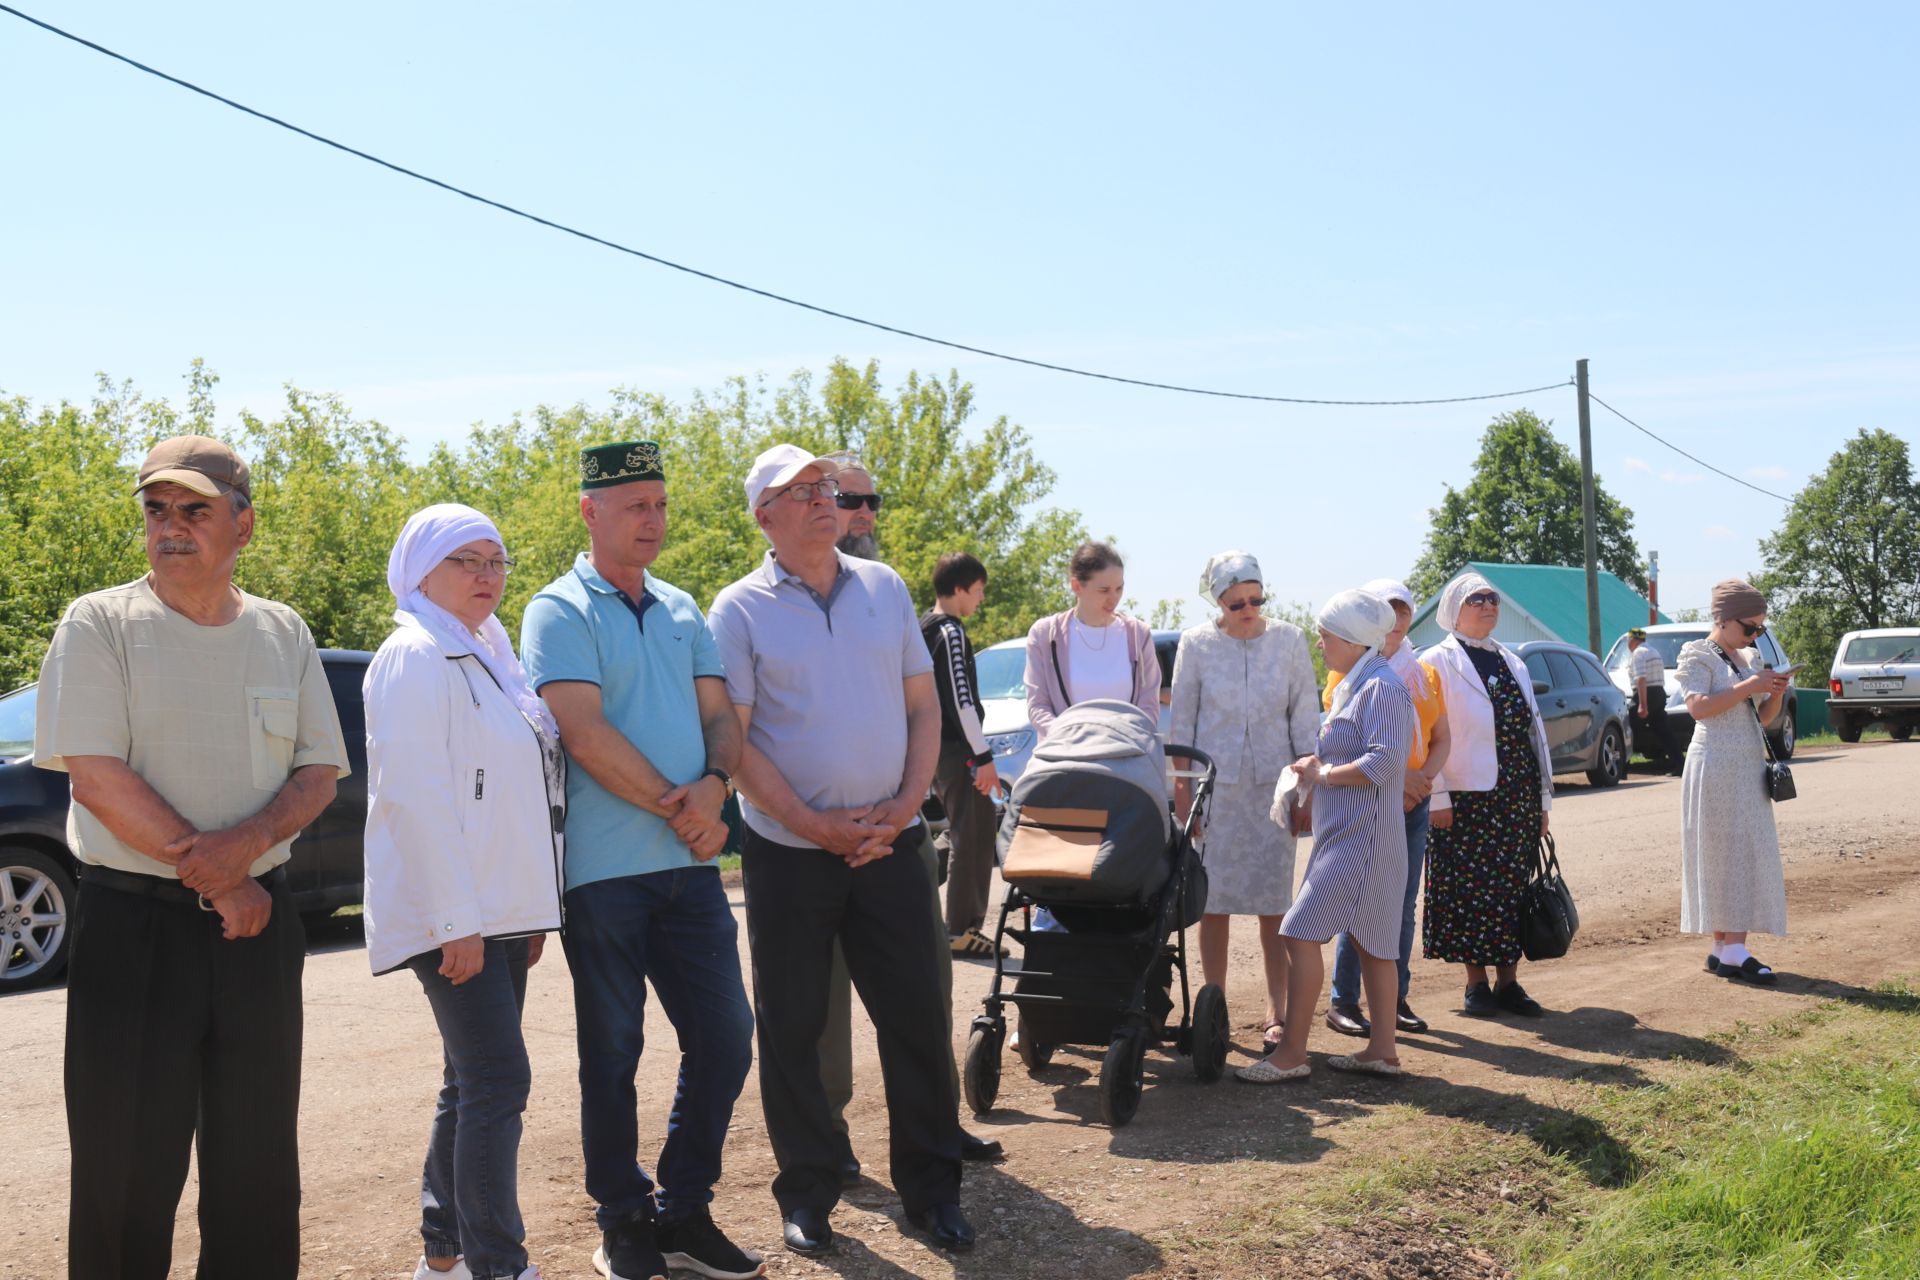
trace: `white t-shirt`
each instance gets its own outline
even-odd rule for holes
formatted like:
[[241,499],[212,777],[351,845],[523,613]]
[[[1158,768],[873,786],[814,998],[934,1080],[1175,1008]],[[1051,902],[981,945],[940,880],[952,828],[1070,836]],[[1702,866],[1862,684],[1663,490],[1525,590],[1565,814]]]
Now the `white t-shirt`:
[[1645,680],[1650,692],[1663,690],[1665,667],[1660,655],[1651,645],[1643,643],[1631,653],[1630,670],[1632,683],[1636,686],[1633,693],[1637,696],[1637,685],[1640,680]]
[[1087,627],[1076,614],[1069,622],[1068,694],[1075,704],[1101,698],[1131,702],[1135,694],[1131,655],[1126,630],[1114,622],[1102,627]]

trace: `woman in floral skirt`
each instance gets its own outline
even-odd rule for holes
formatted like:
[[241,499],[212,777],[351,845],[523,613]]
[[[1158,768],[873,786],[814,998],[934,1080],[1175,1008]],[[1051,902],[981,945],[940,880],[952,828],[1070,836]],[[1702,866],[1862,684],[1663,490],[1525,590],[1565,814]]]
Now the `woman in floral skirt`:
[[1424,926],[1424,955],[1466,967],[1465,1014],[1486,1017],[1506,1012],[1532,1017],[1544,1012],[1516,980],[1522,953],[1519,929],[1521,901],[1547,827],[1553,792],[1550,757],[1529,674],[1520,658],[1491,637],[1499,618],[1499,593],[1478,573],[1468,572],[1447,584],[1435,613],[1449,637],[1422,656],[1441,678],[1452,748],[1432,795]]

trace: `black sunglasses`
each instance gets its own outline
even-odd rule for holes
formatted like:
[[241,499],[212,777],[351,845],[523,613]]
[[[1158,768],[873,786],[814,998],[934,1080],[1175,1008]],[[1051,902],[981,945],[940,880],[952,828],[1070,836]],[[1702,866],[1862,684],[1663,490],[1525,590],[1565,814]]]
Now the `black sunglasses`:
[[1735,619],[1736,623],[1742,630],[1748,639],[1753,639],[1766,632],[1767,628],[1765,624],[1753,625],[1741,620]]
[[836,501],[839,508],[845,510],[857,510],[863,503],[872,511],[876,512],[881,508],[883,497],[879,493],[867,494],[858,494],[842,492],[837,495]]
[[1464,604],[1474,606],[1497,607],[1500,603],[1500,597],[1497,592],[1489,591],[1484,591],[1470,595],[1464,600]]
[[1224,606],[1227,611],[1237,613],[1249,608],[1260,608],[1270,601],[1270,597],[1262,595]]

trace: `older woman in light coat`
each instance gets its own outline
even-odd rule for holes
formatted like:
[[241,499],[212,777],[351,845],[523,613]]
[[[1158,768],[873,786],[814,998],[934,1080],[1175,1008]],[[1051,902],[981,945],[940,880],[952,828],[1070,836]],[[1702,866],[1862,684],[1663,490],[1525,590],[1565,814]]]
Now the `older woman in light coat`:
[[1464,1013],[1487,1018],[1504,1012],[1537,1017],[1544,1011],[1519,984],[1521,899],[1549,821],[1552,798],[1551,758],[1530,675],[1519,657],[1492,637],[1501,611],[1499,592],[1481,575],[1471,571],[1454,579],[1441,592],[1435,616],[1449,637],[1422,655],[1440,678],[1452,745],[1431,797],[1424,926],[1424,955],[1465,966]]
[[[1312,752],[1319,730],[1316,680],[1306,638],[1299,628],[1260,612],[1267,599],[1259,563],[1246,552],[1229,550],[1210,559],[1201,576],[1200,593],[1219,608],[1219,615],[1182,633],[1175,660],[1168,742],[1204,750],[1218,771],[1203,844],[1209,879],[1208,909],[1199,926],[1203,982],[1225,986],[1231,916],[1257,915],[1268,987],[1264,1039],[1269,1047],[1278,1041],[1287,986],[1287,950],[1277,928],[1292,899],[1295,850],[1292,832],[1277,827],[1268,816],[1274,785],[1288,763]],[[1184,821],[1191,803],[1189,780],[1176,778],[1176,809]]]

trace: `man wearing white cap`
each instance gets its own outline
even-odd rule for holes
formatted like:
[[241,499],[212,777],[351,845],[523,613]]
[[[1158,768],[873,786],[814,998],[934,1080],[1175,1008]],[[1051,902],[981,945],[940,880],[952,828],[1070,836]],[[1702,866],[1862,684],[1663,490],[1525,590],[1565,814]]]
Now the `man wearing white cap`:
[[69,1273],[76,1280],[164,1280],[170,1270],[175,1214],[192,1152],[197,1151],[200,1194],[198,1277],[293,1280],[299,1269],[297,1126],[305,937],[283,871],[294,837],[323,811],[350,768],[334,704],[312,634],[293,608],[241,592],[232,582],[237,559],[255,528],[248,467],[226,444],[200,435],[161,440],[146,458],[135,481],[151,572],[132,582],[75,599],[56,629],[39,678],[35,764],[71,775],[68,839],[82,867],[67,997],[65,1085],[71,1151]]
[[[1409,959],[1429,828],[1429,796],[1449,754],[1450,738],[1438,673],[1414,657],[1405,639],[1416,607],[1408,587],[1395,579],[1370,580],[1361,589],[1390,603],[1395,623],[1383,644],[1382,653],[1413,699],[1416,723],[1403,786],[1407,856],[1407,873],[1398,958],[1397,1031],[1422,1034],[1428,1026],[1407,1004],[1410,975]],[[1360,956],[1350,935],[1342,934],[1337,942],[1327,1026],[1338,1033],[1362,1037],[1370,1035],[1370,1022],[1360,1007],[1362,991]],[[1338,679],[1330,672],[1327,696],[1329,703]]]
[[[818,1042],[826,1023],[832,942],[839,940],[850,976],[878,1031],[891,1128],[891,1176],[910,1221],[944,1248],[968,1249],[975,1235],[959,1207],[960,1137],[925,870],[909,852],[939,750],[940,714],[929,655],[908,589],[893,569],[837,551],[835,464],[792,445],[777,445],[757,457],[745,482],[747,505],[772,547],[762,564],[718,595],[709,616],[727,673],[728,692],[747,734],[738,777],[747,835],[742,859],[766,1122],[780,1171],[773,1184],[789,1250],[811,1256],[832,1247],[829,1213],[840,1197],[844,1140],[835,1128],[821,1076]],[[892,857],[897,840],[910,856]]]

